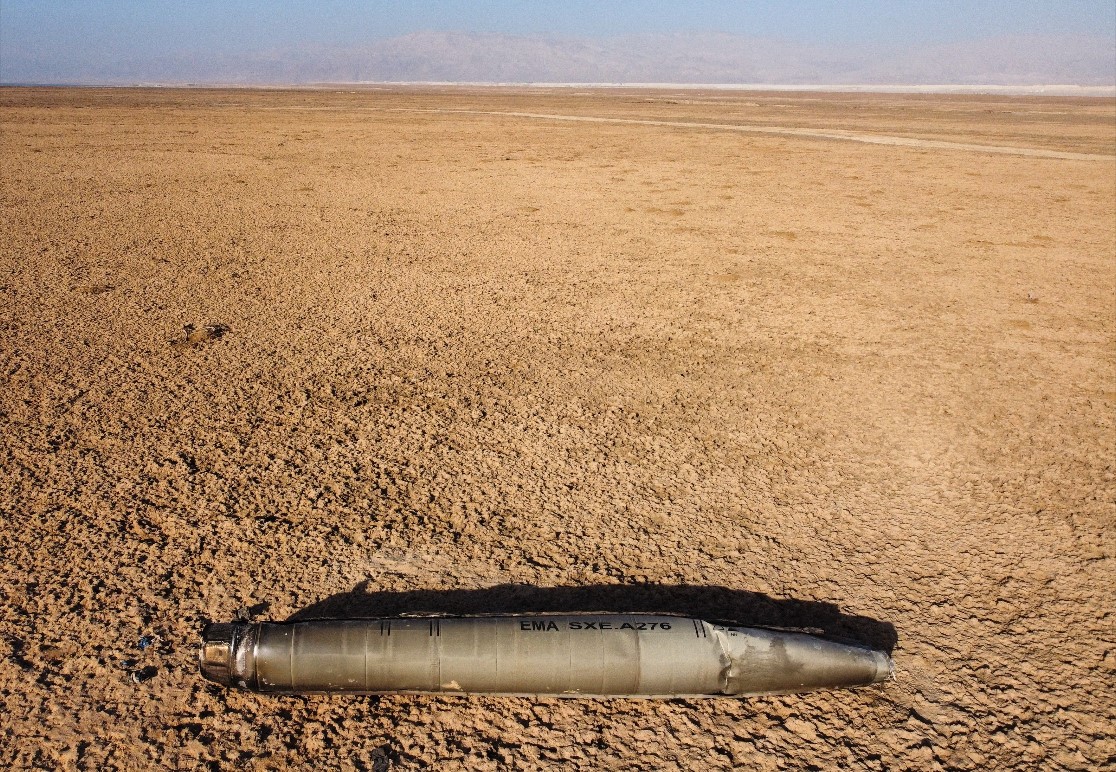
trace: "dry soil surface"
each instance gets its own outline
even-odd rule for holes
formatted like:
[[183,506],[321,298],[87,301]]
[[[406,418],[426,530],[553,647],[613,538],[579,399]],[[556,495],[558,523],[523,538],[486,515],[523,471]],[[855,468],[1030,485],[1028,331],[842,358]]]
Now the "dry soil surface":
[[[1116,104],[1113,100],[644,91],[382,89],[294,91],[48,90],[0,89],[0,368],[0,550],[0,763],[21,768],[439,768],[1094,769],[1115,763],[1116,525]],[[812,628],[894,650],[898,678],[878,688],[770,698],[656,701],[404,696],[274,697],[226,690],[200,679],[193,653],[205,620],[230,620],[242,606],[265,618],[406,612],[656,610]],[[928,141],[903,145],[851,141],[840,134]]]

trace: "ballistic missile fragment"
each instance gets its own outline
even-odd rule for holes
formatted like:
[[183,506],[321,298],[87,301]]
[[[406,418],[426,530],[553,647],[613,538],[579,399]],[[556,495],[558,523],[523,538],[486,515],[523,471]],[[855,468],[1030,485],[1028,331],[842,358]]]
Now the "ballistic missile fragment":
[[214,624],[205,629],[199,656],[202,675],[219,683],[265,693],[347,692],[352,693],[440,693],[513,695],[687,697],[760,695],[868,685],[889,679],[893,663],[886,653],[795,632],[714,624],[686,617],[637,614],[530,615],[526,616],[429,617]]

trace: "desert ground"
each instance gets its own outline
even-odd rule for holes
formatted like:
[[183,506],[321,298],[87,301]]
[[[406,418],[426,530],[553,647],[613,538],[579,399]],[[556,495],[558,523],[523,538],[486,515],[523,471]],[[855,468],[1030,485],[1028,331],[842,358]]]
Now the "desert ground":
[[[517,769],[1096,769],[1116,763],[1116,100],[1072,98],[629,90],[336,87],[310,90],[0,89],[0,464],[0,765],[23,769]],[[893,651],[896,680],[865,689],[746,699],[664,700],[404,696],[271,696],[224,689],[199,677],[195,651],[205,622],[360,614],[574,611],[660,611],[815,630]]]

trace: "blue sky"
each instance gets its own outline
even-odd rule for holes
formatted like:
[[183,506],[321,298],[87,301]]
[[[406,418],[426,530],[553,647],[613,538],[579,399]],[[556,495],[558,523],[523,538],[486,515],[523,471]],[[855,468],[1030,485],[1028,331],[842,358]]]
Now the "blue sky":
[[231,53],[304,43],[345,46],[420,30],[443,30],[582,37],[690,30],[718,31],[812,43],[837,44],[879,43],[888,44],[929,43],[1031,33],[1116,35],[1116,3],[1111,0],[843,0],[692,0],[560,0],[396,0],[390,3],[379,0],[224,0],[3,0],[0,4],[0,47],[65,51],[70,57],[104,50],[142,56],[172,49],[200,52]]
[[[1116,0],[466,0],[0,0],[0,82],[71,83],[292,83],[379,80],[678,82],[679,77],[704,82],[890,82],[898,77],[912,83],[1041,83],[1116,84]],[[444,42],[426,37],[388,44],[382,41],[422,31],[505,34],[520,39],[493,41],[463,35]],[[622,41],[623,36],[673,32],[728,33],[739,38],[699,37]],[[612,40],[588,46],[573,42],[587,37]],[[742,50],[767,52],[749,60]]]

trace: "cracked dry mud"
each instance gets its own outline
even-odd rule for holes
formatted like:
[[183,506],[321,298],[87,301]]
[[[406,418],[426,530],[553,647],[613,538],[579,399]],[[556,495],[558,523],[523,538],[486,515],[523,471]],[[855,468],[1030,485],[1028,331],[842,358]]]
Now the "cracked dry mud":
[[[659,125],[560,121],[490,114],[502,112],[791,127],[1110,157],[1116,149],[1114,101],[1082,99],[554,90],[144,91],[0,89],[0,324],[3,551],[0,575],[0,760],[5,766],[73,769],[210,768],[610,768],[1096,769],[1116,762],[1113,503],[1116,390],[1116,176],[1112,160],[1022,156]],[[822,630],[894,648],[898,679],[879,688],[744,700],[662,701],[419,697],[271,697],[224,690],[199,679],[193,652],[204,620],[229,620],[246,607],[273,619],[321,613],[481,610],[672,610]],[[218,322],[229,332],[180,346],[167,345]]]

